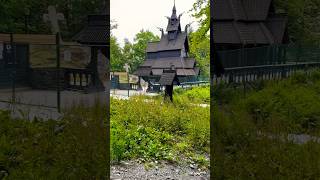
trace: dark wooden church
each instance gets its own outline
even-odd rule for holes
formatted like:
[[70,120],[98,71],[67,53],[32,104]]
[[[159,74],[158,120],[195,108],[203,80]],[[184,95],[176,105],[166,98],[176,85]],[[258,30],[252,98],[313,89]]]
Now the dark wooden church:
[[195,59],[189,57],[189,45],[187,31],[188,26],[187,24],[184,31],[182,31],[180,21],[181,15],[177,16],[176,8],[174,4],[171,17],[168,17],[168,24],[166,30],[167,33],[165,33],[162,28],[162,33],[160,41],[155,42],[151,42],[147,44],[146,53],[146,60],[134,73],[145,80],[151,83],[158,83],[162,86],[166,86],[166,94],[170,93],[168,94],[172,100],[172,90],[173,86],[180,83],[188,78],[197,76],[199,73],[199,69],[196,65]]
[[215,46],[218,50],[227,50],[234,49],[255,47],[279,44],[288,43],[287,18],[280,14],[276,14],[273,0],[214,0],[211,6],[212,18],[213,35]]

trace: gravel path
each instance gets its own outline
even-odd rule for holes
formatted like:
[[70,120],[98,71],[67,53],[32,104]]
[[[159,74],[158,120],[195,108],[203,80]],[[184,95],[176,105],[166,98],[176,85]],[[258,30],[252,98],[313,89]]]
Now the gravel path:
[[117,165],[112,165],[111,170],[111,180],[169,180],[209,180],[210,178],[209,174],[209,170],[203,170],[199,168],[194,164],[188,164],[180,165],[172,164],[165,162],[158,162],[152,163],[152,167],[146,169],[145,165],[136,161],[126,161],[128,162],[123,162]]

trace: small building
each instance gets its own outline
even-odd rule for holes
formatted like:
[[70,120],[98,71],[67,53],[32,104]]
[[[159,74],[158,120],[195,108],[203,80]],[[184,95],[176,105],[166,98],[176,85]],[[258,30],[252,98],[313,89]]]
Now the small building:
[[30,66],[30,54],[31,44],[38,46],[38,47],[46,45],[49,46],[55,46],[56,42],[56,35],[46,35],[24,34],[16,34],[0,33],[0,88],[8,88],[12,86],[14,80],[14,82],[17,87],[30,86],[32,82],[30,78],[32,72],[32,68]]
[[136,75],[148,82],[152,84],[158,84],[162,86],[166,86],[166,91],[172,86],[191,79],[196,77],[199,73],[199,69],[196,65],[196,59],[189,57],[189,49],[188,34],[187,29],[189,25],[186,26],[183,32],[182,30],[180,22],[181,15],[177,16],[176,6],[174,4],[171,17],[167,17],[168,19],[168,24],[166,30],[166,34],[161,28],[162,33],[160,41],[154,42],[148,42],[146,50],[146,60],[138,68],[134,73]]
[[[87,24],[82,31],[77,34],[74,38],[74,42],[65,42],[62,44],[57,37],[57,35],[23,34],[16,34],[0,33],[0,88],[10,88],[14,82],[16,87],[31,87],[37,89],[57,89],[57,71],[60,71],[59,82],[60,90],[82,90],[86,92],[104,91],[106,86],[109,53],[109,15],[103,14],[89,15]],[[70,49],[74,48],[83,49],[91,48],[89,63],[86,67],[71,67],[67,66],[57,67],[58,61],[63,56],[62,49]],[[44,62],[44,66],[38,67],[31,66],[33,48],[37,49],[35,54],[37,54],[37,61]],[[52,64],[45,64],[49,58]],[[81,55],[76,58],[83,58]],[[88,59],[80,60],[82,62]]]
[[[107,73],[108,69],[107,65],[109,64],[109,40],[110,32],[108,24],[109,18],[110,17],[106,14],[106,10],[102,10],[102,14],[92,15],[88,15],[88,22],[86,27],[81,31],[73,37],[73,40],[83,45],[90,47],[91,51],[91,57],[90,62],[86,68],[92,70],[92,79],[91,88],[98,90],[105,90],[106,86],[106,81],[108,77]],[[101,55],[100,57],[105,57],[99,60],[99,52]]]
[[218,50],[226,50],[243,48],[247,48],[271,45],[288,43],[287,18],[280,14],[276,14],[274,4],[272,0],[214,0],[211,6],[212,17],[213,35],[215,46]]

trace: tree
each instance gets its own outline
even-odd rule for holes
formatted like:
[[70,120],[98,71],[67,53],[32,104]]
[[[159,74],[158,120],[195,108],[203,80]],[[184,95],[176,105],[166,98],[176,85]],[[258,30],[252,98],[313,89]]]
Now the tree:
[[202,76],[208,77],[209,76],[210,68],[210,38],[209,34],[210,26],[210,2],[207,0],[198,0],[193,6],[192,10],[193,14],[194,17],[197,18],[199,24],[199,28],[195,32],[191,32],[190,35],[190,51],[191,55],[195,57],[200,68]]
[[126,59],[127,63],[128,61],[131,67],[131,72],[135,71],[139,66],[140,65],[144,62],[145,58],[145,53],[147,45],[148,42],[157,41],[161,40],[160,39],[157,35],[155,35],[151,32],[147,30],[148,31],[146,31],[142,29],[140,32],[135,35],[134,42],[132,45],[132,55],[128,55],[126,56],[132,59]]
[[111,71],[122,71],[123,69],[123,65],[125,64],[122,52],[122,50],[117,41],[116,37],[115,37],[112,35],[111,34],[110,41],[110,57]]
[[287,14],[288,20],[288,29],[291,42],[299,43],[304,44],[320,44],[320,15],[319,11],[320,5],[320,1],[318,0],[275,0],[275,8],[278,13],[283,13]]
[[66,25],[61,28],[63,34],[65,39],[69,39],[83,28],[87,19],[87,15],[92,14],[98,13],[101,8],[101,0],[83,0],[81,1],[71,0],[12,0],[8,1],[4,0],[0,0],[1,1],[0,6],[0,32],[25,33],[26,31],[26,17],[28,20],[28,29],[29,33],[50,33],[50,27],[42,20],[43,14],[49,13],[47,11],[49,5],[57,5],[57,11],[64,13],[66,20]]

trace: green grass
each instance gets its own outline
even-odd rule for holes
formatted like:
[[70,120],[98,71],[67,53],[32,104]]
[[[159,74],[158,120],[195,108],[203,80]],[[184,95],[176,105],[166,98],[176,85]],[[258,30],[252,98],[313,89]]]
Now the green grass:
[[[184,102],[178,101],[174,103],[163,102],[161,97],[153,98],[146,102],[144,97],[136,97],[129,100],[120,100],[112,99],[111,104],[111,136],[112,158],[114,162],[127,159],[132,159],[141,158],[146,161],[159,160],[166,160],[174,162],[179,162],[182,157],[188,157],[197,160],[203,158],[203,155],[209,153],[209,136],[210,132],[209,125],[209,108],[204,108],[193,105],[188,102]],[[208,160],[203,165],[208,168]]]
[[187,102],[192,103],[210,104],[210,86],[202,86],[198,87],[196,86],[189,89],[185,89],[181,88],[175,89],[174,93],[175,97],[174,96],[175,101],[181,101],[181,103]]
[[8,112],[1,112],[0,117],[0,179],[58,179],[107,179],[106,174],[107,161],[106,146],[106,126],[101,124],[106,115],[103,107],[97,105],[92,108],[78,107],[68,112],[68,114],[62,121],[43,121],[37,120],[29,121],[18,119],[10,119]]
[[[80,105],[65,112],[66,116],[61,121],[44,121],[35,119],[31,121],[10,118],[8,112],[0,111],[0,179],[41,179],[106,179],[107,156],[106,152],[107,142],[105,121],[106,115],[105,107],[98,105],[90,108]],[[156,160],[165,160],[176,163],[188,158],[203,167],[208,168],[208,160],[204,155],[209,153],[209,108],[203,108],[178,101],[174,104],[163,102],[162,97],[151,98],[135,97],[128,101],[111,99],[111,153],[112,163],[124,160],[142,159],[147,163]]]
[[[213,116],[215,122],[213,132],[214,139],[212,149],[214,156],[212,160],[214,164],[213,171],[215,179],[320,179],[320,144],[311,142],[300,145],[284,139],[270,137],[285,136],[289,134],[307,134],[320,137],[320,71],[313,71],[310,75],[300,72],[288,79],[279,81],[262,81],[255,84],[257,89],[244,92],[243,89],[224,86],[215,87],[213,99],[216,103]],[[9,118],[8,113],[0,112],[0,171],[9,171],[8,179],[100,179],[105,178],[106,157],[105,150],[106,145],[105,136],[106,126],[101,126],[106,115],[103,107],[97,105],[92,108],[74,107],[62,121],[48,121],[44,122],[39,120],[29,121]],[[209,138],[210,134],[209,122],[210,116],[210,107],[204,108],[196,105],[209,103],[209,87],[197,87],[190,90],[175,89],[174,103],[163,102],[163,96],[149,97],[138,96],[128,100],[111,99],[111,158],[113,163],[123,160],[139,159],[149,162],[156,160],[165,160],[175,163],[182,161],[188,158],[207,168],[209,161],[204,156],[210,152]]]
[[213,170],[214,174],[217,179],[319,179],[320,175],[320,144],[312,142],[301,145],[295,144],[285,138],[281,140],[280,138],[270,138],[270,134],[274,137],[279,136],[287,137],[288,134],[307,134],[320,137],[320,72],[317,70],[308,75],[301,71],[288,79],[280,81],[276,81],[260,82],[256,83],[258,90],[248,90],[244,96],[244,90],[240,88],[216,87],[215,91],[214,100],[219,104],[214,107],[216,113],[213,117],[215,121],[213,150],[215,155],[213,159],[215,165]]

